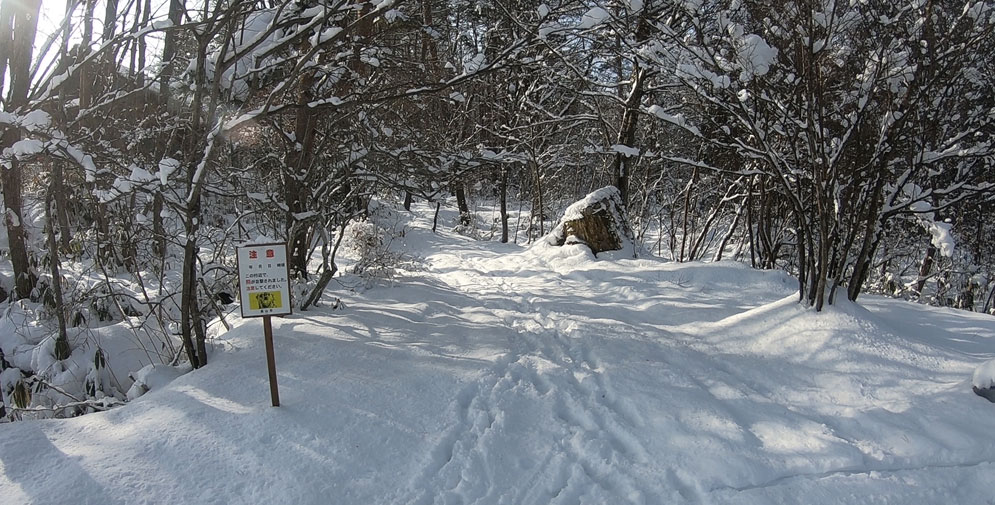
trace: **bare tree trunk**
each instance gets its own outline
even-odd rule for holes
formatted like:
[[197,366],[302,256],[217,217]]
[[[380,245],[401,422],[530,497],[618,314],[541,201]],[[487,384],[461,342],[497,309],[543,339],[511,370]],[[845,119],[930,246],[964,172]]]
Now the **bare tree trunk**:
[[808,266],[806,252],[806,229],[803,223],[803,218],[799,209],[794,210],[795,218],[795,230],[796,242],[795,247],[797,256],[798,266],[799,301],[805,300],[807,281],[808,283]]
[[70,236],[68,200],[64,182],[64,172],[61,160],[54,160],[52,168],[52,189],[55,205],[56,219],[59,226],[59,236],[61,249],[67,252],[70,248]]
[[992,283],[992,287],[987,297],[982,311],[986,313],[991,313],[989,312],[992,308],[992,304],[995,299],[995,283]]
[[326,227],[321,226],[322,240],[322,250],[323,270],[315,286],[304,302],[300,305],[303,312],[318,301],[329,283],[337,271],[337,267],[335,263],[335,257],[345,234],[345,229],[349,221],[348,219],[344,219],[339,227],[338,234],[334,246],[331,246]]
[[14,31],[14,18],[16,8],[14,2],[4,2],[0,4],[0,93],[6,88],[5,81],[8,65],[8,61],[11,52],[14,48],[13,29]]
[[[52,283],[51,287],[55,304],[54,310],[57,316],[58,328],[57,345],[68,349],[67,325],[61,281],[59,248],[57,242],[55,229],[56,223],[52,218],[52,214],[54,183],[46,199],[45,206],[46,219],[48,227],[48,240],[50,271],[52,278]],[[67,235],[66,230],[60,230],[62,235]]]
[[[639,59],[634,55],[632,63],[632,85],[625,101],[623,113],[617,139],[618,143],[629,148],[634,147],[640,105],[645,91],[645,82],[648,70],[641,67]],[[612,168],[615,179],[615,185],[620,192],[622,208],[627,208],[629,203],[629,181],[632,169],[633,158],[620,152],[615,155]],[[649,18],[653,10],[651,6],[652,2],[647,3],[640,12],[636,21],[634,37],[638,44],[648,39],[650,25]]]
[[[204,365],[206,361],[202,363],[198,355],[198,350],[194,343],[192,325],[200,325],[197,308],[196,285],[195,281],[197,272],[196,264],[197,260],[196,252],[197,248],[195,236],[196,230],[195,218],[187,218],[187,239],[184,247],[183,276],[181,291],[181,338],[184,349],[192,367],[198,368]],[[188,215],[194,212],[188,209]]]
[[754,215],[753,208],[754,188],[756,176],[751,176],[748,192],[746,196],[747,214],[747,231],[749,242],[751,261],[751,268],[757,268],[756,248],[756,244],[758,241],[758,236],[755,241],[754,224]]
[[472,222],[471,216],[466,195],[465,186],[461,180],[458,180],[453,182],[455,196],[456,196],[459,213],[459,223],[463,226],[469,226]]
[[117,24],[118,0],[106,0],[103,30],[103,40],[106,41],[114,37],[116,30]]
[[[211,132],[205,149],[200,149],[196,146],[188,146],[186,159],[187,165],[186,181],[188,190],[184,212],[184,223],[186,238],[184,246],[183,273],[181,292],[181,339],[189,360],[194,368],[205,366],[208,362],[206,350],[206,331],[200,309],[198,293],[198,254],[199,248],[197,239],[202,219],[202,195],[206,181],[208,168],[213,161],[214,143],[218,141],[217,132]],[[203,115],[201,108],[206,90],[206,68],[208,41],[207,37],[198,37],[195,70],[194,94],[191,107],[191,127],[190,143],[202,133]],[[213,116],[213,111],[208,111],[207,117]],[[205,0],[206,12],[209,1]]]
[[747,204],[748,196],[743,198],[743,200],[737,207],[733,220],[726,233],[723,237],[713,258],[714,263],[722,260],[724,250],[733,236],[741,218],[744,208]]
[[[820,206],[819,211],[818,230],[819,234],[818,238],[817,257],[817,282],[814,283],[815,289],[814,298],[816,311],[821,311],[824,307],[826,295],[828,277],[829,257],[829,244],[831,240],[828,220],[829,221],[828,211],[825,207]],[[825,202],[821,194],[816,200],[820,202]]]
[[[535,176],[535,187],[538,210],[538,220],[540,229],[539,236],[545,236],[544,223],[544,213],[543,190],[542,179],[539,165],[533,161],[530,161],[534,170]],[[533,218],[535,218],[535,208],[532,209]],[[531,243],[532,237],[530,232],[529,242]]]
[[918,278],[914,290],[917,297],[921,297],[925,284],[931,273],[937,251],[936,247],[932,245],[929,245],[920,267],[918,274]]
[[[4,219],[8,234],[10,255],[15,279],[15,288],[14,292],[16,299],[29,298],[36,281],[35,275],[31,269],[27,252],[27,233],[24,226],[22,210],[23,206],[22,197],[22,168],[18,160],[12,159],[9,168],[0,170],[3,189],[4,204],[6,208]],[[15,130],[7,130],[14,135],[3,135],[3,145],[12,145],[19,136]]]
[[[170,93],[170,88],[175,68],[175,62],[173,61],[177,53],[178,32],[169,29],[165,34],[163,45],[162,61],[166,64],[160,75],[160,103],[164,108],[169,105]],[[185,9],[185,0],[169,0],[168,20],[174,25],[179,25],[182,20],[183,13]]]
[[162,214],[164,207],[164,197],[160,191],[156,191],[153,196],[153,236],[154,234],[153,250],[156,255],[160,257],[165,257],[166,251],[166,238]]
[[[639,106],[644,92],[643,85],[647,70],[640,69],[637,62],[633,71],[633,83],[630,93],[625,102],[625,109],[617,140],[622,146],[633,147],[639,112]],[[618,152],[614,156],[612,168],[615,179],[615,186],[619,189],[623,208],[628,207],[628,190],[633,158],[626,153]]]
[[682,262],[686,260],[685,253],[689,233],[690,235],[689,224],[690,204],[693,191],[697,180],[698,168],[695,166],[692,172],[691,180],[686,188],[683,212],[682,236],[681,240],[680,255],[677,261]]
[[297,216],[307,211],[308,196],[302,179],[309,168],[313,159],[314,143],[316,132],[314,111],[308,105],[313,99],[314,71],[307,71],[301,76],[294,132],[298,145],[291,146],[285,158],[284,197],[288,207],[286,223],[288,240],[290,244],[290,256],[289,260],[291,271],[304,279],[308,279],[308,270],[307,266],[310,252],[309,227],[304,223],[298,220]]
[[[720,214],[722,206],[732,194],[741,182],[741,180],[737,180],[736,182],[728,187],[723,197],[717,201],[702,225],[697,237],[693,243],[688,255],[688,260],[693,261],[703,256],[705,252],[705,246],[708,241],[708,236],[713,224]],[[736,221],[738,221],[739,209],[736,212]],[[734,222],[729,234],[736,227]],[[721,257],[720,252],[717,256]]]
[[847,293],[849,301],[856,301],[870,272],[874,255],[878,245],[883,224],[879,212],[879,206],[880,194],[883,188],[883,177],[879,176],[875,186],[872,198],[868,203],[864,224],[864,239],[857,257],[849,284]]
[[[84,60],[89,54],[93,36],[93,17],[96,4],[96,0],[86,0],[84,11],[82,39],[78,47],[80,51],[77,56],[80,61]],[[89,108],[92,103],[93,95],[93,85],[92,68],[93,62],[88,62],[81,65],[79,71],[79,109],[81,114],[85,109]]]
[[507,205],[507,196],[508,176],[507,169],[502,166],[501,168],[500,181],[500,215],[502,228],[501,241],[503,243],[507,243],[509,236],[508,216]]
[[[136,84],[140,87],[145,86],[145,72],[147,44],[145,36],[139,36],[137,43],[138,51],[137,55]],[[144,6],[142,9],[141,26],[147,25],[151,14],[151,0],[144,0]],[[147,110],[150,104],[145,103],[143,109]]]
[[[2,40],[4,60],[2,64],[9,71],[10,81],[6,107],[8,111],[16,113],[26,105],[30,83],[30,68],[41,0],[25,0],[21,1],[5,1],[0,8],[0,20],[4,21],[0,29],[0,36],[10,35],[9,42]],[[0,178],[4,200],[5,212],[4,221],[8,232],[10,257],[15,279],[15,297],[20,298],[29,298],[35,283],[35,275],[31,270],[27,252],[27,234],[23,218],[22,167],[16,159],[12,159],[9,168],[0,170]],[[3,134],[0,149],[9,147],[20,140],[20,132],[15,128],[7,128]]]
[[[436,42],[431,36],[429,30],[423,30],[421,40],[421,61],[434,68],[438,66],[438,50]],[[432,7],[429,0],[422,0],[422,21],[424,25],[428,27],[433,25]]]

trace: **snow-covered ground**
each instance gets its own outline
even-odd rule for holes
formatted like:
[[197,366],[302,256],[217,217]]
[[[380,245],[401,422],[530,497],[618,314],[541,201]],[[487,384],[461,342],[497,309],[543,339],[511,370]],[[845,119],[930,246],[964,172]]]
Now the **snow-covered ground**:
[[995,317],[866,296],[859,305],[841,303],[818,315],[795,303],[795,281],[782,273],[754,271],[736,263],[678,264],[649,259],[595,259],[582,246],[524,248],[430,233],[430,213],[405,230],[406,252],[422,257],[418,268],[398,273],[393,285],[341,295],[346,307],[317,309],[273,320],[282,407],[270,407],[261,320],[246,320],[219,339],[210,365],[161,385],[122,408],[72,419],[0,424],[0,503],[9,504],[501,504],[835,504],[995,504],[995,406],[972,392],[972,370],[995,355]]

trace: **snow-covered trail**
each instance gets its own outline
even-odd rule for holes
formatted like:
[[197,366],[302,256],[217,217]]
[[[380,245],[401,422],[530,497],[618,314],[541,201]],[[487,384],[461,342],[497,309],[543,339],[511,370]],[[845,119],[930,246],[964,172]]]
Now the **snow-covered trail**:
[[[539,421],[560,459],[538,458],[543,463],[525,470],[532,482],[545,481],[547,494],[535,501],[515,499],[507,503],[567,503],[586,502],[672,503],[766,502],[781,492],[789,504],[809,495],[875,495],[887,502],[943,502],[958,495],[967,502],[989,503],[995,496],[985,483],[995,473],[993,443],[986,438],[991,407],[973,398],[965,382],[972,365],[970,348],[981,358],[993,350],[993,322],[989,316],[931,309],[867,296],[876,313],[845,303],[818,316],[794,304],[794,282],[782,274],[750,271],[737,264],[676,265],[647,260],[591,262],[582,249],[501,255],[487,250],[434,255],[432,263],[440,279],[473,297],[519,332],[495,383],[537,391],[554,409]],[[498,398],[492,393],[470,405],[488,413],[489,440],[475,438],[461,447],[468,456],[496,455],[521,433],[494,427],[493,420],[515,402]],[[515,483],[498,483],[487,500],[458,499],[455,503],[492,503]],[[460,460],[453,454],[446,464],[461,468]]]
[[970,393],[971,368],[995,354],[995,318],[868,297],[862,306],[842,304],[816,316],[793,302],[794,281],[781,273],[754,271],[736,263],[675,265],[650,259],[597,261],[578,247],[529,250],[410,230],[406,239],[422,243],[423,269],[402,274],[395,285],[349,296],[345,310],[320,309],[274,320],[282,407],[270,408],[259,320],[246,321],[224,336],[210,366],[181,377],[122,408],[74,419],[0,425],[0,501],[7,503],[80,503],[479,504],[994,503],[995,445],[991,438],[995,407]]

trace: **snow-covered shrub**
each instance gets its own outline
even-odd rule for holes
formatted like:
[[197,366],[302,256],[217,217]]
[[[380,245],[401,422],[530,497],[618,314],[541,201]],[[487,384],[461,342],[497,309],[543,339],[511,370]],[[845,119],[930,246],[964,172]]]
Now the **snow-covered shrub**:
[[26,408],[30,403],[30,392],[24,383],[24,378],[19,368],[10,367],[0,371],[0,399],[2,399],[3,406],[19,408]]
[[88,307],[91,317],[95,316],[98,322],[110,322],[121,318],[113,303],[105,286],[99,286],[85,297],[88,299]]
[[483,239],[481,227],[482,225],[475,214],[471,214],[469,223],[465,224],[461,222],[459,216],[457,216],[453,231],[458,234],[477,240]]
[[346,273],[357,275],[369,285],[381,280],[393,279],[397,268],[411,261],[400,251],[393,250],[391,245],[404,236],[404,231],[399,215],[387,205],[371,203],[368,219],[350,222],[345,228],[341,246],[345,258],[355,261],[344,269]]
[[[346,226],[343,239],[342,246],[346,251],[351,252],[363,260],[373,257],[381,251],[384,243],[383,230],[371,221],[353,221]],[[360,269],[357,264],[356,270]]]
[[876,283],[871,285],[870,289],[885,295],[895,297],[902,295],[905,287],[902,283],[900,278],[891,272],[886,272],[878,278]]
[[395,253],[388,248],[392,238],[391,231],[368,220],[366,221],[354,221],[345,228],[343,240],[344,251],[355,258],[356,262],[348,268],[348,272],[359,276],[369,282],[373,282],[379,279],[391,279],[395,268],[402,258],[400,254]]
[[[117,301],[105,292],[96,298],[85,302],[105,303],[104,310],[115,312],[116,320],[100,323],[97,315],[79,304],[85,294],[97,294],[98,290],[81,286],[66,293],[68,300],[66,336],[62,337],[51,307],[25,299],[4,304],[0,325],[0,392],[3,402],[1,419],[8,420],[67,417],[106,409],[125,400],[124,392],[132,385],[127,374],[150,362],[157,363],[170,362],[176,355],[175,338],[166,333],[153,311],[148,318],[129,314],[137,302],[129,296],[119,296]],[[115,291],[125,288],[115,284]]]

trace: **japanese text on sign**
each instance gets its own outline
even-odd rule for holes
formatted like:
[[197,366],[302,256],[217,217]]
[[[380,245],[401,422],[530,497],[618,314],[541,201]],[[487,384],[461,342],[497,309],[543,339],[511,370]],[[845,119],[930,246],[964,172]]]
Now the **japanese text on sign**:
[[237,251],[242,317],[248,317],[289,314],[291,310],[289,287],[289,272],[287,263],[286,244],[264,244],[239,247]]

